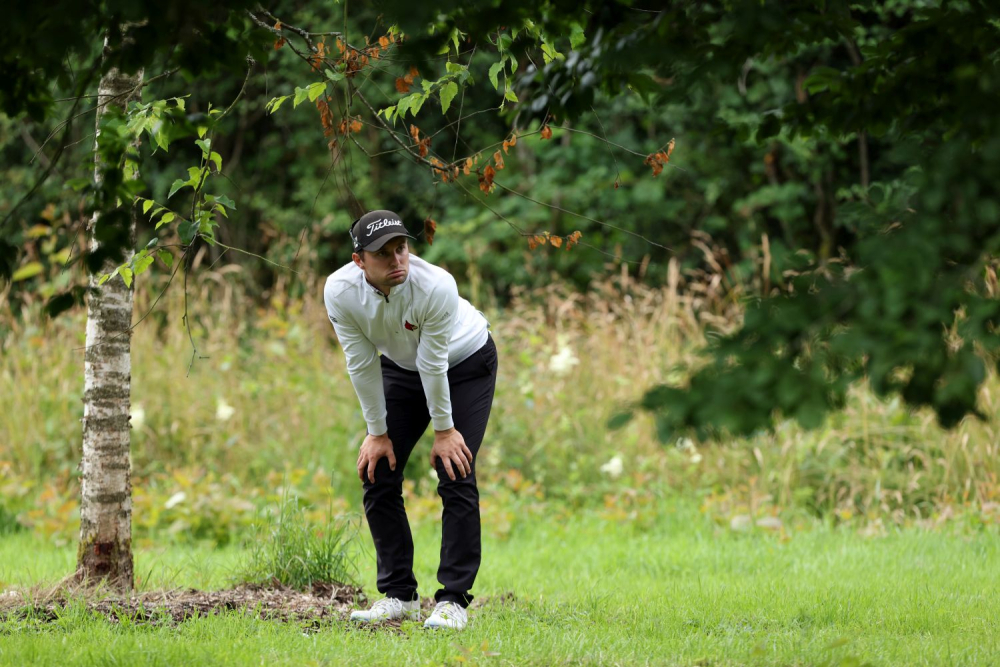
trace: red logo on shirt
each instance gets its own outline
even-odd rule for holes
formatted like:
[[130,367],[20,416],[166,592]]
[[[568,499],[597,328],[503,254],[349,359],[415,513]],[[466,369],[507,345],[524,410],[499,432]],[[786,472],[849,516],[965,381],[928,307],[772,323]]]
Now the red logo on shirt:
[[404,325],[407,330],[413,331],[417,329],[416,325],[412,324],[406,320],[404,320]]

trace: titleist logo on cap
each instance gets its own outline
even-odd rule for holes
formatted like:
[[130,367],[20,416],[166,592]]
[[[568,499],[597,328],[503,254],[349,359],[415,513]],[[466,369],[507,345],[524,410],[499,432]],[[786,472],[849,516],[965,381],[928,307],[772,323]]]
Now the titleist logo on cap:
[[401,220],[397,219],[393,219],[383,218],[383,219],[372,221],[366,225],[367,235],[369,236],[376,231],[385,227],[397,225],[402,226]]

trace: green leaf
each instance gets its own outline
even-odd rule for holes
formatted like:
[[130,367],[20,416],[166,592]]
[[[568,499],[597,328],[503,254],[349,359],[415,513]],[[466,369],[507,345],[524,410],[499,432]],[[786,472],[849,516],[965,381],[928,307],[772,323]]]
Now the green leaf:
[[225,195],[215,195],[215,201],[230,209],[235,210],[236,208],[235,203],[232,199]]
[[127,287],[131,288],[132,282],[133,273],[130,268],[126,267],[121,267],[118,272],[121,276]]
[[203,156],[207,156],[210,152],[211,140],[210,138],[203,139],[197,140],[196,139],[195,144],[201,148]]
[[378,113],[383,115],[386,120],[393,120],[393,116],[396,112],[396,106],[394,105],[380,110]]
[[454,63],[449,61],[450,62],[446,62],[446,72],[450,74],[456,74],[467,70],[468,68],[458,63]]
[[616,414],[609,419],[607,423],[607,428],[610,430],[615,430],[624,426],[632,420],[633,416],[633,411],[625,411]]
[[439,92],[442,106],[442,114],[446,113],[458,91],[458,85],[453,81],[442,86]]
[[310,84],[307,89],[308,93],[308,98],[312,103],[326,91],[326,82],[315,82],[317,83]]
[[134,260],[134,274],[139,275],[147,270],[154,261],[154,256],[147,254],[139,256]]
[[276,113],[280,107],[289,96],[284,96],[276,97],[270,100],[265,106],[266,111],[270,114]]
[[199,138],[204,137],[207,131],[207,127],[205,126],[198,126],[197,131],[197,133]]
[[295,91],[293,103],[293,108],[295,108],[303,101],[308,98],[309,92],[309,88],[296,88]]
[[512,75],[516,73],[518,67],[518,63],[517,59],[512,56],[513,55],[508,54],[507,59],[510,64],[511,74]]
[[177,192],[184,187],[189,185],[189,182],[180,179],[176,179],[171,186],[168,195],[168,199],[174,195]]
[[112,277],[118,273],[117,269],[113,274],[105,274],[101,276],[98,282],[99,287],[105,283]]
[[175,213],[171,212],[167,212],[157,224],[157,229],[162,225],[167,224],[173,221],[176,217]]
[[172,98],[175,103],[177,108],[181,110],[181,111],[185,111],[185,99],[181,97]]
[[419,113],[420,109],[427,98],[427,95],[416,93],[415,95],[417,98],[411,106],[411,115],[415,117]]
[[506,100],[517,103],[519,101],[512,89],[506,89],[504,96]]
[[168,146],[169,142],[165,132],[162,129],[162,124],[160,131],[153,131],[152,135],[158,147],[163,149],[165,152],[168,151]]
[[154,205],[154,201],[150,199],[146,199],[143,204],[142,210],[143,214],[147,214],[150,208]]
[[326,76],[333,82],[337,82],[341,81],[345,78],[345,74],[341,72],[336,72],[328,68],[325,71]]
[[396,106],[397,112],[397,116],[402,119],[405,119],[405,114],[409,109],[414,100],[414,96],[419,94],[415,93],[415,94],[406,96],[400,99]]
[[40,262],[34,261],[26,264],[13,273],[11,277],[11,282],[17,282],[31,278],[41,273],[44,268]]
[[172,253],[165,249],[161,249],[157,251],[157,257],[168,267],[166,268],[171,268],[173,264],[174,258]]
[[222,160],[221,155],[217,152],[212,151],[210,154],[209,158],[215,165],[218,172],[222,172]]
[[504,63],[502,59],[501,61],[493,64],[490,68],[488,72],[489,79],[493,86],[495,90],[498,90],[498,76],[499,72],[503,69]]
[[546,65],[556,59],[563,59],[566,57],[554,48],[551,44],[543,41],[542,46],[543,60]]
[[842,83],[842,75],[840,71],[831,67],[825,66],[821,66],[813,69],[809,76],[803,81],[802,86],[804,90],[810,94],[814,94],[828,89],[834,91],[840,88]]
[[92,183],[91,179],[81,178],[73,178],[75,179],[70,179],[65,182],[66,187],[73,189],[75,191],[79,191],[91,185]]
[[573,50],[577,50],[584,44],[586,39],[583,28],[578,22],[571,22],[571,30],[569,38],[571,47]]

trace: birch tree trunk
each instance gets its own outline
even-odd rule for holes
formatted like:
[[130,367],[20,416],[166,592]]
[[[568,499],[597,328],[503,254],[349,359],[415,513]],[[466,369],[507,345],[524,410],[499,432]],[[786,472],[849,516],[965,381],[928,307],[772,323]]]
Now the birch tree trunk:
[[[131,374],[130,352],[133,294],[120,275],[98,286],[99,275],[113,272],[118,263],[107,259],[100,272],[90,276],[86,336],[81,502],[81,526],[77,576],[88,581],[105,580],[114,587],[127,592],[134,584],[131,545],[130,378]],[[101,78],[97,102],[124,107],[133,99],[139,99],[142,70],[130,76],[112,68]],[[135,235],[136,209],[132,207],[127,258],[131,256]],[[95,213],[88,227],[91,251],[97,247],[94,231],[99,215]],[[99,107],[97,113],[98,132],[101,118],[107,107]],[[101,177],[98,161],[95,165],[95,180],[99,181]]]

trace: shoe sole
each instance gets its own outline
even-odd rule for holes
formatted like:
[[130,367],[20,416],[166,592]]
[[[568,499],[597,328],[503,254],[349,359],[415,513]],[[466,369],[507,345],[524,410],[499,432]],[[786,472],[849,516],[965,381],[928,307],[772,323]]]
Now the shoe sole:
[[418,609],[413,611],[405,612],[401,619],[368,619],[352,616],[348,617],[351,622],[367,623],[377,623],[389,620],[420,620],[420,613]]

